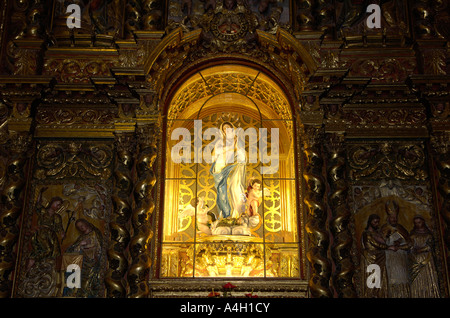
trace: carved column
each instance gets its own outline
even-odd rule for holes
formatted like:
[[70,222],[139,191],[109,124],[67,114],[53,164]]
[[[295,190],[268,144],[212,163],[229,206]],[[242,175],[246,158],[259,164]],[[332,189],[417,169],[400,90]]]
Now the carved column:
[[124,29],[125,37],[128,39],[132,39],[134,35],[133,36],[133,31],[139,30],[140,29],[139,24],[140,18],[141,20],[141,15],[140,13],[141,9],[138,1],[127,1],[125,7],[125,18],[126,16]]
[[300,31],[310,31],[314,30],[315,19],[314,18],[313,13],[315,5],[316,0],[300,0],[297,5],[297,13],[296,18],[298,27]]
[[333,243],[331,247],[331,253],[335,266],[335,270],[332,278],[333,286],[340,298],[351,298],[356,297],[356,291],[353,282],[354,265],[350,253],[352,246],[352,236],[348,227],[351,215],[347,200],[348,196],[348,187],[346,179],[346,165],[345,142],[344,134],[340,133],[332,133],[327,135],[327,141],[326,146],[328,162],[327,165],[327,175],[330,192],[328,198],[328,204],[331,211],[330,230],[333,236]]
[[127,293],[127,283],[124,277],[128,269],[128,259],[126,250],[130,241],[130,235],[128,223],[132,212],[132,199],[133,185],[132,176],[134,145],[134,134],[130,133],[116,133],[116,158],[114,170],[114,187],[112,199],[114,212],[112,220],[110,223],[110,239],[111,243],[108,252],[108,256],[109,266],[106,280],[107,296],[116,298],[121,297],[125,297]]
[[332,1],[324,0],[318,0],[317,7],[317,15],[318,19],[317,28],[318,30],[323,32],[323,36],[326,38],[334,38],[335,14],[335,7]]
[[142,23],[143,25],[142,30],[161,30],[164,28],[162,19],[164,15],[164,1],[160,0],[143,0],[142,3],[143,10],[143,14]]
[[305,126],[303,138],[305,160],[306,160],[303,173],[303,177],[305,181],[305,192],[304,203],[307,210],[307,219],[305,227],[308,235],[308,246],[307,257],[311,266],[311,275],[309,285],[311,296],[315,298],[320,297],[332,297],[332,293],[329,286],[329,282],[331,275],[331,263],[327,256],[328,249],[330,241],[329,235],[326,229],[327,215],[327,211],[325,207],[324,197],[326,189],[325,180],[323,176],[323,170],[324,166],[322,146],[323,140],[323,129],[315,126]]
[[149,293],[148,278],[151,264],[150,253],[150,243],[153,236],[152,223],[152,216],[155,206],[152,192],[156,181],[155,171],[153,166],[157,156],[157,144],[160,133],[158,123],[154,122],[147,122],[137,126],[137,133],[138,151],[136,163],[135,163],[137,179],[135,183],[134,192],[135,207],[132,214],[132,222],[133,232],[130,247],[130,251],[132,262],[128,274],[128,280],[130,288],[129,297],[136,298],[143,298],[147,297]]
[[12,285],[12,278],[10,274],[14,269],[16,258],[16,253],[15,248],[19,234],[19,228],[18,221],[22,211],[24,202],[23,191],[25,187],[26,181],[28,157],[28,152],[31,142],[31,136],[26,132],[10,132],[9,140],[6,145],[6,150],[9,155],[8,161],[6,165],[6,178],[5,185],[1,194],[0,225],[1,232],[0,241],[0,298],[5,298],[10,297]]
[[432,7],[432,1],[428,0],[415,0],[413,3],[413,7],[414,23],[415,33],[418,38],[427,38],[432,37],[433,33],[433,17],[432,10],[431,5]]
[[435,132],[431,138],[431,144],[433,153],[434,163],[436,171],[436,179],[438,194],[440,198],[439,203],[438,210],[443,221],[443,233],[446,250],[447,276],[447,284],[449,284],[448,275],[450,271],[450,203],[450,132]]

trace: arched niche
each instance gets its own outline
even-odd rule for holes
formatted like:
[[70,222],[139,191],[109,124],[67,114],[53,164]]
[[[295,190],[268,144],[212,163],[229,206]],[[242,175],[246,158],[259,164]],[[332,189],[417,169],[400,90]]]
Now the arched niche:
[[[295,279],[299,282],[305,280],[304,259],[305,238],[301,228],[301,208],[298,199],[298,181],[301,177],[297,158],[296,131],[291,105],[282,88],[269,76],[254,68],[237,64],[225,64],[202,69],[194,73],[180,85],[172,95],[163,122],[163,144],[162,153],[165,154],[159,214],[160,232],[156,242],[159,252],[155,279],[191,279],[200,284],[202,279],[214,277],[225,280],[236,279],[275,279],[279,282]],[[211,163],[203,161],[195,162],[195,123],[201,121],[203,132],[208,128],[220,127],[223,122],[231,122],[235,128],[255,128],[258,133],[264,128],[268,134],[267,153],[271,155],[275,144],[278,149],[279,166],[274,173],[261,173],[261,157],[254,163],[246,162],[244,190],[248,192],[249,180],[255,178],[260,180],[265,193],[270,194],[261,199],[258,209],[260,222],[244,234],[218,234],[213,232],[213,223],[219,219],[221,214],[217,201],[218,192],[211,171]],[[189,162],[174,162],[173,149],[181,140],[172,138],[172,133],[180,128],[188,130],[191,136],[189,140],[191,149]],[[201,230],[199,215],[208,204],[208,231]],[[271,135],[275,128],[279,133],[279,143],[272,143]],[[205,206],[195,206],[194,198],[202,198]],[[245,151],[249,160],[250,139],[246,140]],[[260,147],[261,134],[253,146]],[[210,142],[202,141],[202,152]],[[227,194],[231,193],[232,186],[228,185]],[[225,244],[230,253],[224,253]],[[255,262],[248,261],[252,257]]]
[[[202,249],[199,243],[211,246],[217,243],[217,235],[214,239],[196,236],[195,214],[191,221],[180,225],[179,213],[167,212],[187,205],[190,200],[179,194],[180,186],[175,183],[184,178],[183,167],[175,167],[170,161],[170,148],[174,143],[169,133],[178,128],[194,129],[194,120],[217,117],[223,109],[230,110],[258,123],[261,128],[279,128],[280,159],[285,162],[280,165],[281,174],[265,180],[278,178],[281,196],[279,211],[291,209],[280,231],[290,232],[287,238],[271,241],[262,233],[256,239],[242,236],[237,242],[246,246],[253,244],[264,247],[260,253],[263,270],[251,275],[240,267],[238,272],[215,271],[222,278],[213,283],[219,286],[223,280],[244,281],[246,286],[252,286],[255,291],[267,284],[266,279],[275,280],[268,295],[274,295],[282,289],[282,295],[306,295],[307,286],[306,247],[306,238],[301,200],[301,171],[298,128],[300,106],[299,97],[310,75],[315,72],[316,67],[310,55],[290,34],[280,29],[276,36],[258,31],[260,49],[270,56],[270,63],[256,59],[250,56],[218,54],[188,63],[189,52],[194,50],[199,40],[200,30],[184,34],[181,30],[175,30],[164,38],[147,61],[145,68],[148,83],[155,93],[154,103],[162,116],[161,168],[157,186],[159,199],[156,205],[155,232],[152,252],[154,261],[149,285],[154,295],[175,292],[180,285],[190,286],[185,290],[203,290],[211,284],[211,274],[203,263],[203,272],[197,271],[192,260],[204,258],[208,251],[203,249],[203,255],[194,254]],[[274,253],[264,249],[270,245],[274,247],[292,249],[284,259],[278,250]],[[282,264],[290,264],[281,276],[267,266],[275,261],[279,269]],[[193,228],[191,237],[173,236],[181,228],[189,226]],[[193,248],[184,248],[180,255],[180,242],[186,245],[186,240]],[[263,222],[259,229],[264,228]]]

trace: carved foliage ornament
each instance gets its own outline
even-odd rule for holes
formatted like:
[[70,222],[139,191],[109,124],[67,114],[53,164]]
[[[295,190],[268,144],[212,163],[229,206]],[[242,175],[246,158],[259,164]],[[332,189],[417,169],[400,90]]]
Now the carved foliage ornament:
[[71,142],[69,143],[51,143],[38,146],[37,159],[37,166],[35,172],[35,178],[40,179],[49,178],[62,179],[68,177],[99,178],[108,179],[111,173],[110,165],[112,164],[113,153],[112,147],[104,143],[84,144],[77,142]]
[[387,142],[385,143],[351,146],[348,152],[348,157],[350,169],[350,178],[355,181],[364,178],[370,178],[376,180],[380,180],[384,178],[396,178],[402,180],[426,180],[428,176],[425,165],[425,154],[423,145],[413,144],[407,144],[395,145]]
[[114,66],[116,62],[109,60],[95,60],[93,61],[88,59],[84,60],[66,59],[62,60],[56,59],[50,59],[44,63],[44,75],[56,75],[58,82],[71,83],[88,83],[93,76],[106,76],[110,74],[109,69]]

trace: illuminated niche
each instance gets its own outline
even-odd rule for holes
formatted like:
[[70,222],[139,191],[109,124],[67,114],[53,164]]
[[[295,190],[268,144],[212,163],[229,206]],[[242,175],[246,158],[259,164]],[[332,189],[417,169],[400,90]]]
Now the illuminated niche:
[[[299,243],[293,120],[288,100],[280,88],[267,76],[251,68],[235,65],[211,67],[194,74],[178,89],[171,101],[167,116],[165,176],[159,278],[246,277],[300,278],[299,254],[300,248]],[[229,146],[233,150],[234,159],[226,161],[227,155],[225,138],[223,148],[214,149],[209,160],[203,155],[221,135],[212,135],[211,140],[205,140],[205,131],[221,132],[225,122],[236,132],[239,127],[245,132],[256,132],[256,138],[251,138],[249,134],[237,136]],[[279,160],[276,169],[272,164],[275,157]],[[188,133],[188,137],[179,135],[183,131]],[[257,156],[250,161],[250,153]],[[267,168],[262,174],[261,166]],[[199,150],[203,159],[199,161]]]

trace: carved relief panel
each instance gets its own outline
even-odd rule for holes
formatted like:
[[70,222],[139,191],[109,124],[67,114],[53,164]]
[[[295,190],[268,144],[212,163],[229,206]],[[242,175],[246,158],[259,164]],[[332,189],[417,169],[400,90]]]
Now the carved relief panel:
[[[105,276],[107,261],[106,253],[108,245],[111,204],[113,149],[113,143],[92,141],[40,141],[37,146],[32,179],[25,208],[22,227],[19,262],[14,293],[16,297],[105,297]],[[72,272],[67,270],[69,265],[77,265],[80,270],[80,288],[71,288],[67,283]]]
[[[439,220],[433,206],[432,188],[430,182],[425,143],[420,141],[387,141],[355,142],[348,143],[348,159],[350,183],[350,206],[352,214],[351,230],[354,238],[352,253],[356,268],[354,279],[359,297],[377,297],[428,298],[443,297],[445,293],[443,277],[444,266],[442,256]],[[379,266],[378,288],[373,286],[371,265]]]

